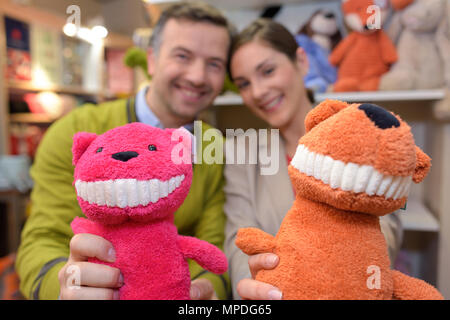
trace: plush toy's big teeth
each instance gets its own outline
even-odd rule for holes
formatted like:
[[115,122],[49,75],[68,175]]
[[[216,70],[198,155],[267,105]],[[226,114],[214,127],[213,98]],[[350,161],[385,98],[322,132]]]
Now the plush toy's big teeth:
[[75,184],[77,195],[91,204],[101,205],[105,205],[109,207],[118,207],[122,208],[129,207],[135,207],[139,205],[147,206],[150,202],[155,203],[160,199],[166,197],[180,186],[185,177],[184,175],[180,175],[165,181],[154,179],[142,181],[134,179],[122,179],[88,182],[77,180]]
[[318,180],[320,180],[334,189],[340,188],[345,191],[352,191],[356,193],[364,192],[370,196],[374,195],[383,196],[387,199],[391,198],[395,200],[404,197],[408,195],[412,179],[412,176],[396,176],[384,175],[369,165],[359,165],[355,163],[345,163],[339,160],[335,160],[328,156],[325,156],[311,151],[304,145],[300,144],[290,164],[301,172]]

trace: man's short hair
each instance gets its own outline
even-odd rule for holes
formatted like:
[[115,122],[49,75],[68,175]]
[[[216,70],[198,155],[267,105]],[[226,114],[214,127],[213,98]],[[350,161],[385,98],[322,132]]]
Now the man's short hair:
[[162,34],[166,24],[170,19],[185,20],[195,22],[205,22],[226,28],[228,32],[230,40],[230,44],[229,49],[231,50],[232,41],[236,33],[235,28],[231,25],[223,14],[216,8],[208,4],[198,1],[182,1],[171,5],[161,13],[160,17],[153,30],[150,40],[150,46],[157,55],[159,51],[162,40]]

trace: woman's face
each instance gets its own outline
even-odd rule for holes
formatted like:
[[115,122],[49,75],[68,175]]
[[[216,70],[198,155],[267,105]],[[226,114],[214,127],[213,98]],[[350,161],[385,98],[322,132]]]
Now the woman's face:
[[256,115],[265,121],[272,127],[277,128],[281,128],[287,125],[294,117],[306,95],[306,91],[303,82],[303,78],[307,71],[308,65],[306,56],[304,52],[300,47],[297,51],[297,55],[295,63],[288,56],[274,49],[262,41],[252,41],[240,47],[233,55],[231,61],[231,70],[234,81],[239,90],[245,105],[251,109]]

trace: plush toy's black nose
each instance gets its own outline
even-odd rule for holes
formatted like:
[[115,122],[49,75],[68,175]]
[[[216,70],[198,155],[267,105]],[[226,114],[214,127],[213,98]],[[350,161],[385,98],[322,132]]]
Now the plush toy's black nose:
[[382,108],[373,104],[365,104],[361,104],[358,108],[364,111],[368,118],[378,127],[382,129],[386,129],[394,127],[400,127],[400,122],[394,115]]
[[127,151],[123,152],[120,152],[112,154],[112,158],[116,160],[119,160],[125,162],[129,160],[138,156],[139,155],[137,152],[131,151]]
[[326,17],[324,18],[331,19],[335,17],[334,13],[330,12],[326,13],[324,16]]

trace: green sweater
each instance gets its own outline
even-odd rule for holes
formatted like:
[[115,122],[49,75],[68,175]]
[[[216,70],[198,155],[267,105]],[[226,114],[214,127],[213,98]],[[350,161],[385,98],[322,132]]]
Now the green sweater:
[[[77,202],[73,181],[72,148],[72,137],[76,132],[83,131],[101,134],[110,129],[136,120],[134,107],[127,108],[125,100],[118,100],[97,105],[86,105],[78,108],[56,122],[49,128],[38,149],[35,160],[30,172],[35,184],[31,194],[31,213],[24,227],[17,257],[16,268],[20,278],[20,289],[27,298],[42,299],[57,299],[59,294],[58,272],[66,262],[69,255],[69,242],[73,235],[70,225],[75,216],[84,216]],[[175,214],[175,224],[180,234],[196,237],[207,241],[223,249],[225,217],[223,206],[225,199],[223,188],[224,182],[222,165],[195,164],[191,189],[185,201]],[[227,274],[220,276],[205,271],[196,263],[190,260],[189,264],[192,280],[201,277],[210,279],[219,298],[226,299],[229,295],[229,279]],[[203,131],[212,128],[203,122]],[[203,143],[203,150],[208,144]]]

